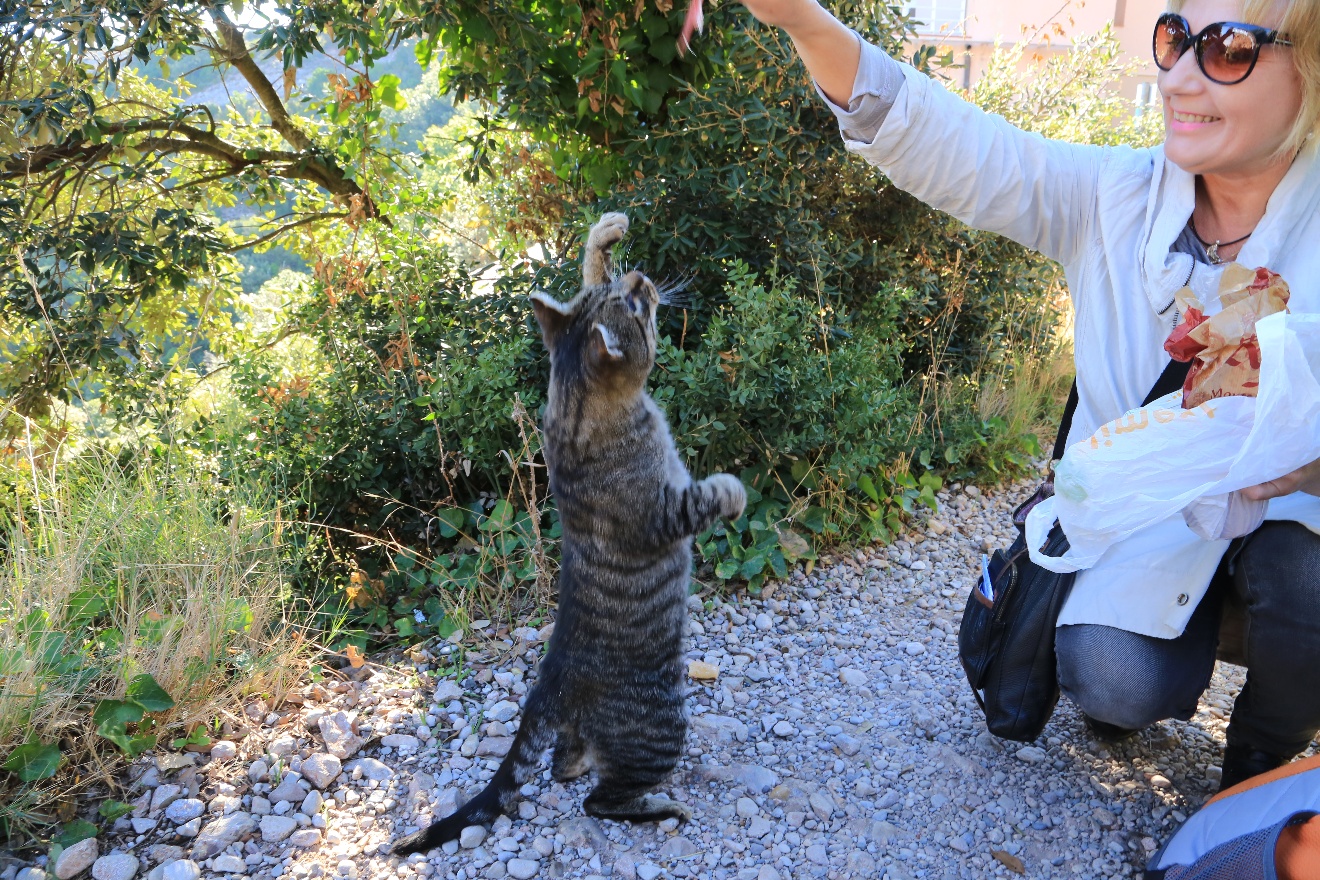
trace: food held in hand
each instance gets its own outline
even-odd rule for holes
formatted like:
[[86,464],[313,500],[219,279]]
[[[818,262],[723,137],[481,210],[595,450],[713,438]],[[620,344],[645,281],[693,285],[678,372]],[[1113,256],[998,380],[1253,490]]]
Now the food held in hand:
[[1288,286],[1280,276],[1263,267],[1252,270],[1239,264],[1232,264],[1224,269],[1220,285],[1221,311],[1206,318],[1204,306],[1186,286],[1175,296],[1185,320],[1173,330],[1163,346],[1171,357],[1182,362],[1193,361],[1183,387],[1183,409],[1192,409],[1207,401],[1226,396],[1256,396],[1260,372],[1260,346],[1256,334],[1256,324],[1261,318],[1286,310],[1290,294]]
[[690,0],[684,23],[678,39],[678,47],[680,54],[684,54],[689,50],[692,34],[702,32],[704,19],[703,14],[703,0]]

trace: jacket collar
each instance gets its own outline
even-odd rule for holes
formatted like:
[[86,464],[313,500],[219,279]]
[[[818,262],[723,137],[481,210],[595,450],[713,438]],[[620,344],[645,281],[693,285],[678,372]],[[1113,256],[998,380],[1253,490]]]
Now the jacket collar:
[[[1189,254],[1169,253],[1173,243],[1181,233],[1192,213],[1195,196],[1195,177],[1165,158],[1162,146],[1153,149],[1154,175],[1149,195],[1142,239],[1145,243],[1141,259],[1141,278],[1152,308],[1160,315],[1168,313],[1176,293],[1189,279],[1195,261]],[[1320,137],[1309,140],[1269,199],[1264,217],[1238,256],[1237,261],[1249,266],[1266,266],[1277,270],[1284,254],[1299,243],[1297,239],[1307,218],[1320,211]]]

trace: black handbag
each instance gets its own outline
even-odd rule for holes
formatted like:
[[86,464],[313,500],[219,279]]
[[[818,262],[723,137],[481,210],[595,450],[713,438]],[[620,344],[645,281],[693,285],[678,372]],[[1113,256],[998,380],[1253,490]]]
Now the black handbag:
[[[1059,699],[1054,633],[1059,614],[1075,580],[1075,573],[1054,573],[1031,561],[1025,541],[1025,521],[1032,507],[1053,494],[1053,463],[1062,457],[1077,402],[1077,389],[1074,381],[1053,450],[1050,474],[1033,495],[1014,511],[1013,520],[1019,534],[1007,550],[996,550],[972,587],[959,630],[960,660],[992,735],[1022,742],[1032,742],[1041,734]],[[1144,400],[1142,406],[1182,386],[1189,364],[1171,360]],[[1056,520],[1042,548],[1047,556],[1066,554],[1069,542]],[[988,597],[984,582],[991,584]]]

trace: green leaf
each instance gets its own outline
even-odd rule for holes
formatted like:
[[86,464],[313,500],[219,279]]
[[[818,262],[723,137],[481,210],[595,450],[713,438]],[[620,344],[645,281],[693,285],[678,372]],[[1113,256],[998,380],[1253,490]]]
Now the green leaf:
[[105,725],[115,725],[122,726],[128,723],[135,723],[143,719],[144,711],[143,706],[123,701],[106,699],[99,701],[93,712],[93,723],[99,728]]
[[143,707],[138,704],[115,700],[101,700],[97,705],[92,716],[97,734],[111,741],[127,754],[134,755],[132,741],[127,732],[127,724],[140,722],[143,717]]
[[386,74],[377,81],[374,88],[374,95],[377,102],[381,105],[400,112],[406,108],[407,102],[403,95],[399,94],[398,89],[401,81],[399,77],[393,74]]
[[165,690],[148,674],[143,673],[133,678],[128,685],[126,698],[149,712],[162,712],[173,707],[176,703]]
[[436,633],[439,638],[446,639],[461,628],[459,624],[447,615],[444,615],[436,625]]
[[6,770],[13,772],[24,782],[31,782],[54,776],[63,757],[57,745],[44,745],[38,742],[31,742],[16,748],[2,766]]
[[188,746],[196,746],[203,747],[208,746],[212,743],[212,739],[208,736],[203,725],[198,725],[191,734],[185,737],[175,738],[171,743],[171,747],[175,749],[182,749]]
[[486,520],[479,526],[479,530],[486,532],[498,531],[506,528],[512,523],[514,516],[514,508],[507,500],[501,499],[495,504]]
[[739,573],[745,578],[749,579],[755,575],[759,574],[765,567],[767,559],[765,555],[758,553],[751,556],[743,562]]
[[459,508],[443,508],[436,513],[436,517],[441,536],[445,538],[455,537],[461,529],[465,518],[464,511]]
[[808,508],[799,518],[798,522],[816,534],[820,534],[825,530],[826,522],[825,511],[819,507],[813,506]]
[[98,814],[108,821],[112,822],[132,812],[134,808],[131,804],[126,803],[115,800],[107,800],[102,802],[98,808]]
[[718,564],[715,569],[715,573],[720,579],[725,580],[731,579],[737,575],[739,568],[738,562],[731,560],[727,560]]
[[873,482],[869,476],[865,475],[861,475],[857,480],[858,487],[874,502],[879,503],[879,494]]
[[399,635],[405,637],[412,637],[415,633],[412,619],[406,616],[398,618],[394,622],[394,626]]
[[98,831],[95,825],[87,821],[78,819],[64,825],[62,831],[53,839],[54,843],[66,849],[79,842],[96,836]]
[[125,751],[129,757],[134,758],[149,750],[157,745],[157,736],[154,734],[139,734],[129,738]]

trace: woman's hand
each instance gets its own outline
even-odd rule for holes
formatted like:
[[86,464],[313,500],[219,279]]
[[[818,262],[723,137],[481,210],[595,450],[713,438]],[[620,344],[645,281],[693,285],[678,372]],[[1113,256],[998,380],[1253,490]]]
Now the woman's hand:
[[809,21],[812,15],[817,14],[820,7],[816,0],[742,0],[743,4],[759,22],[772,26],[779,27],[791,33]]
[[858,37],[815,0],[740,0],[761,23],[782,28],[790,37],[809,72],[826,96],[836,104],[846,107],[850,100],[860,57]]
[[1299,491],[1308,494],[1320,496],[1320,459],[1286,475],[1259,485],[1242,489],[1242,495],[1250,500],[1261,501],[1294,493]]

